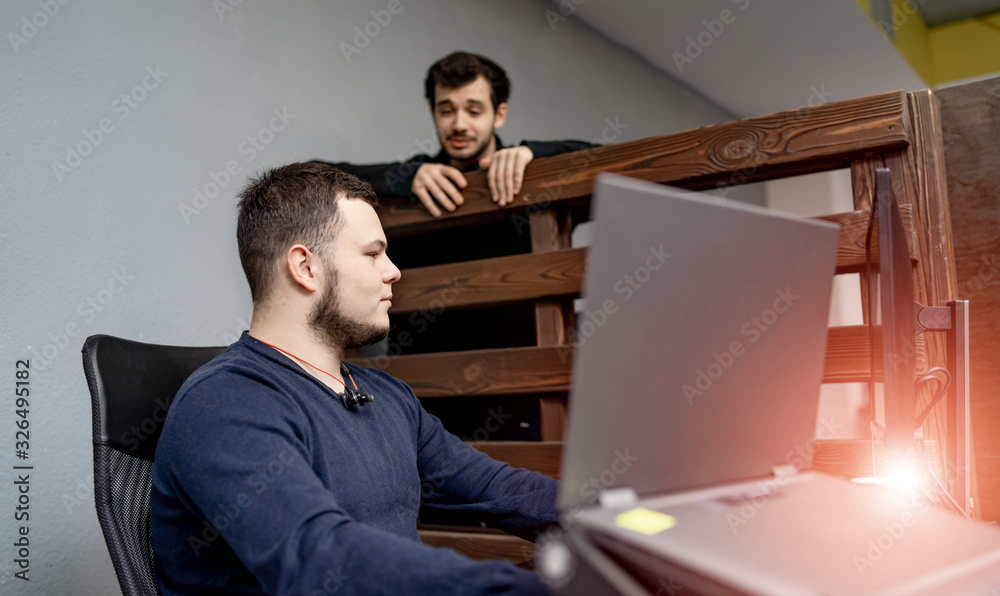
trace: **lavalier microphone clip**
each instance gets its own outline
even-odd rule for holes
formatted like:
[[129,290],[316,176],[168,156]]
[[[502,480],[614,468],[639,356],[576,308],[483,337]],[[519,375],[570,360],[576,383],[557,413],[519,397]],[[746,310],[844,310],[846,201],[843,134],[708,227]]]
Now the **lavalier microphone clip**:
[[345,383],[345,388],[343,394],[337,394],[342,404],[349,410],[354,410],[359,406],[363,406],[374,401],[374,396],[366,392],[360,392],[357,387],[352,375],[344,364],[341,364],[341,370],[342,376],[349,378],[354,388],[353,389]]

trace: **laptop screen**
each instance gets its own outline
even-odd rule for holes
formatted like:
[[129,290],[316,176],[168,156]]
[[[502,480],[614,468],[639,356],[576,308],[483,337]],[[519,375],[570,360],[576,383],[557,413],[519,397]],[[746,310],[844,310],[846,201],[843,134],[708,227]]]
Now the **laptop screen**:
[[605,490],[627,487],[644,496],[768,476],[776,465],[809,466],[823,364],[832,280],[835,269],[838,226],[620,176],[600,175],[595,184],[593,245],[589,251],[584,284],[584,309],[578,313],[567,439],[561,474],[560,507],[592,503]]

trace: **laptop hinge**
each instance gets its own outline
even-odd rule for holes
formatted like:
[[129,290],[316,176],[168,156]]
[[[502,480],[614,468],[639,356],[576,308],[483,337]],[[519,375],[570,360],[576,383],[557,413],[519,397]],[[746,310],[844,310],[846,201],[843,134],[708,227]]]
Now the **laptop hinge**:
[[631,488],[626,487],[622,488],[616,488],[603,491],[599,494],[598,499],[601,507],[607,509],[615,509],[633,506],[638,500],[637,493]]
[[798,469],[793,464],[783,464],[783,465],[772,466],[772,473],[775,478],[781,480],[797,475]]

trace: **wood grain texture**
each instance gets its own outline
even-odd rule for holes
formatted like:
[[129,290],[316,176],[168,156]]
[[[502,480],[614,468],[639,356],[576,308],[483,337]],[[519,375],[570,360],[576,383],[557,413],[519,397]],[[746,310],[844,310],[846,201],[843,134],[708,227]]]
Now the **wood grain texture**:
[[[829,328],[824,362],[823,383],[868,382],[871,377],[870,370],[868,326],[840,326]],[[881,350],[881,341],[877,338],[875,346],[876,352]]]
[[507,463],[514,467],[523,468],[538,472],[554,478],[559,478],[563,447],[563,442],[559,441],[527,442],[513,441],[469,442],[470,445],[487,454],[493,459]]
[[[925,232],[921,237],[920,252],[926,257],[916,268],[918,276],[923,276],[926,293],[926,305],[943,306],[956,299],[956,274],[947,184],[939,108],[936,97],[927,89],[906,94],[912,125],[912,139],[906,162],[916,191],[915,206]],[[949,424],[953,424],[946,407],[934,409],[924,427],[925,436],[940,441],[940,451],[943,458],[950,457],[951,443],[947,440]],[[928,364],[947,366],[947,339],[944,333],[926,334]],[[918,392],[918,408],[923,408],[935,397],[932,383],[922,386]],[[973,473],[973,501],[979,500],[975,489],[977,482]]]
[[490,200],[483,171],[467,174],[468,186],[463,192],[466,202],[459,210],[433,219],[421,205],[407,200],[386,200],[380,214],[387,235],[393,237],[479,221],[507,218],[516,229],[527,228],[531,214],[552,206],[581,204],[590,194],[595,176],[603,171],[694,189],[713,188],[789,175],[847,167],[855,157],[909,145],[905,98],[903,92],[886,93],[747,119],[536,160],[528,166],[520,195],[511,205],[501,208]]
[[401,280],[393,285],[393,304],[389,314],[397,315],[423,311],[437,314],[446,309],[491,306],[524,300],[562,296],[579,293],[584,267],[585,249],[568,249],[543,253],[517,255],[407,269],[403,270]]
[[[869,220],[869,211],[860,210],[851,212],[821,216],[815,218],[835,223],[841,226],[838,242],[836,270],[837,274],[848,273],[858,273],[864,271],[866,262],[866,254],[865,245]],[[908,240],[908,245],[911,259],[914,263],[919,260],[919,244],[916,238],[916,229],[913,216],[914,210],[911,205],[901,206],[900,210]],[[873,263],[878,261],[878,237],[877,228],[873,230],[871,251]]]
[[[829,328],[824,362],[823,383],[867,382],[871,377],[870,370],[868,326],[838,326]],[[918,335],[914,344],[915,356],[918,372],[926,371],[927,367],[927,358],[926,343],[923,335]],[[875,350],[877,354],[881,352],[881,327],[875,326]],[[874,379],[881,380],[882,359],[876,359],[874,369]]]
[[[421,311],[437,313],[443,310],[491,306],[523,300],[580,295],[587,250],[582,248],[557,250],[408,269],[403,271],[401,280],[393,285],[393,316]],[[856,211],[816,218],[839,224],[841,229],[837,261],[837,273],[851,273],[861,271],[865,263],[864,245],[868,222],[868,212]],[[566,341],[565,312],[568,305],[564,300],[540,301],[536,306],[537,337],[540,345],[557,345]],[[906,205],[901,208],[905,226],[910,237],[911,259],[917,260],[916,251],[919,247],[913,224],[913,205]],[[877,236],[873,241],[873,258],[877,259]]]
[[[874,190],[875,170],[882,166],[890,170],[894,193],[900,206],[912,205],[916,226],[920,231],[916,237],[917,251],[920,257],[914,269],[914,299],[926,306],[942,306],[954,298],[955,272],[950,248],[951,233],[948,221],[948,197],[943,183],[944,177],[942,151],[936,102],[928,91],[906,94],[906,120],[911,144],[904,149],[888,151],[855,161],[852,165],[856,209],[869,209]],[[947,427],[946,408],[934,408],[924,423],[924,437],[938,442],[942,467],[947,456],[945,436]],[[927,366],[946,366],[946,357],[943,334],[924,334]],[[924,384],[917,396],[917,409],[923,409],[933,397],[933,384]]]
[[[900,459],[899,449],[890,449],[868,439],[839,439],[837,440],[817,440],[814,444],[812,469],[831,474],[852,478],[885,475],[897,465]],[[925,441],[925,453],[928,463],[936,466],[935,473],[942,477],[942,470],[938,463],[939,445],[934,441]]]
[[[532,215],[529,220],[533,253],[543,253],[569,248],[572,221],[569,213],[558,213],[553,210],[546,210]],[[538,346],[555,346],[564,344],[567,336],[567,320],[572,320],[572,300],[540,300],[535,303],[536,342]],[[565,431],[567,401],[566,396],[541,397],[539,402],[540,416],[540,436],[543,441],[562,441]],[[574,293],[579,294],[579,287]]]
[[420,538],[423,543],[430,546],[451,549],[475,560],[505,559],[528,568],[533,568],[534,546],[532,542],[508,534],[487,534],[475,532],[459,531],[442,531],[421,529],[419,533]]
[[980,509],[984,520],[1000,521],[1000,415],[1000,312],[1000,174],[1000,78],[935,91],[940,108],[956,271],[957,298],[970,300],[970,371],[973,435],[980,492]]
[[[532,250],[533,254],[570,249],[571,222],[568,214],[560,214],[550,209],[532,215],[529,222],[530,227]],[[549,301],[535,301],[536,343],[541,346],[565,344],[566,334],[564,311],[572,306],[565,301],[553,300]],[[577,281],[582,282],[582,263],[580,265],[581,274]],[[573,293],[579,293],[579,284]]]
[[509,348],[406,355],[386,359],[368,358],[350,360],[351,363],[379,368],[410,385],[417,397],[426,398],[483,395],[516,395],[538,393],[564,392],[568,390],[573,350],[567,346]]
[[[511,348],[406,355],[389,358],[368,358],[348,359],[350,363],[379,368],[410,385],[418,397],[425,398],[489,395],[519,395],[568,391],[575,348],[571,345]],[[830,327],[828,335],[823,379],[825,383],[861,382],[869,380],[868,335],[867,326]],[[918,370],[925,370],[927,361],[925,344],[921,334],[917,339],[915,346]]]

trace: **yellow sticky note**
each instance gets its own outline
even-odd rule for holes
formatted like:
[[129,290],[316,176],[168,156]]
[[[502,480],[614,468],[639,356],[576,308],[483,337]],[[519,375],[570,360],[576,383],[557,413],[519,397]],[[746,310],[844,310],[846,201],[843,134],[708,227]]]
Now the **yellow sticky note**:
[[614,520],[617,526],[644,534],[649,535],[654,535],[671,528],[675,526],[677,522],[676,518],[670,515],[651,510],[644,508],[635,508],[617,515]]

